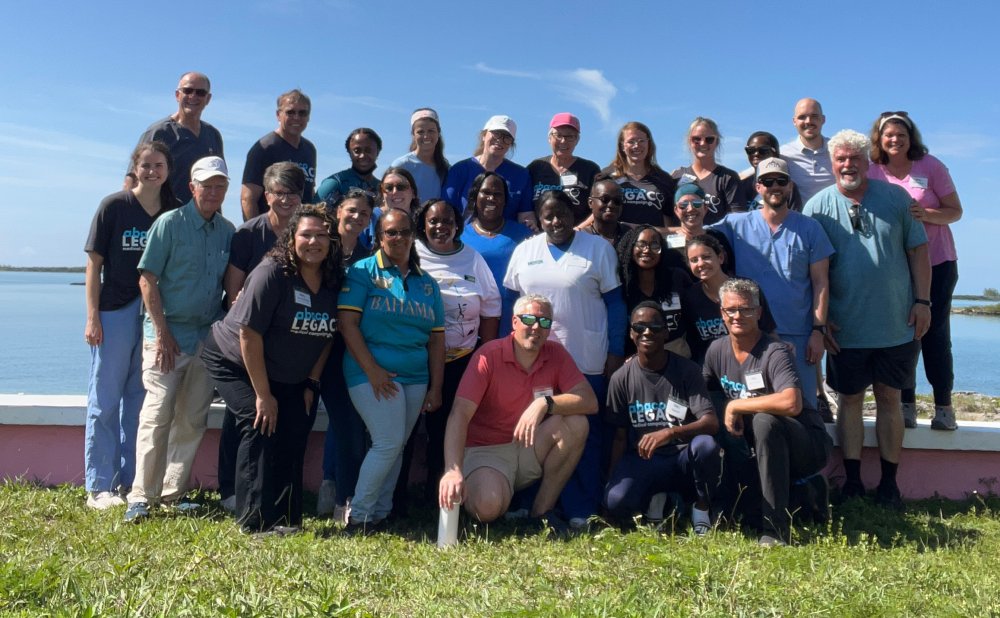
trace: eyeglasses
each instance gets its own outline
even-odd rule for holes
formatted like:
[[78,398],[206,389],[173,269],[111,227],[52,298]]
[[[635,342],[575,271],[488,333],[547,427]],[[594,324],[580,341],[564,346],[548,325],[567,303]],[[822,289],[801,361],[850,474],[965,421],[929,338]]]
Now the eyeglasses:
[[610,196],[603,195],[605,196],[590,196],[589,200],[594,200],[599,202],[603,205],[614,204],[622,204],[622,201],[620,197]]
[[641,146],[646,144],[650,141],[646,138],[638,138],[632,139],[624,142],[625,145],[631,147]]
[[397,183],[395,184],[385,184],[381,185],[384,192],[386,193],[390,193],[398,191],[400,192],[410,190],[411,186],[406,183]]
[[514,139],[509,133],[495,131],[491,131],[490,134],[492,139],[496,141],[500,142],[505,145],[510,145],[514,143]]
[[648,330],[655,334],[662,332],[666,329],[666,325],[662,323],[637,322],[630,324],[630,329],[635,333],[641,335],[647,330]]
[[745,151],[748,156],[760,156],[762,157],[775,154],[774,148],[769,146],[761,147],[754,147],[746,146]]
[[891,116],[899,116],[908,117],[908,113],[905,111],[885,111],[880,114],[880,118],[885,118]]
[[179,87],[178,91],[185,95],[191,95],[193,94],[199,97],[204,97],[208,95],[209,91],[206,89],[201,88],[183,87]]
[[647,250],[655,254],[661,253],[662,249],[662,245],[657,242],[637,241],[634,246],[635,250],[639,252],[647,251]]
[[306,109],[292,109],[288,110],[283,110],[283,113],[290,117],[308,117],[310,114],[310,110]]
[[579,135],[574,133],[558,133],[553,131],[549,134],[553,139],[557,141],[574,142],[579,139]]
[[540,316],[536,316],[531,314],[521,314],[517,316],[520,322],[526,326],[533,326],[537,323],[541,329],[550,329],[553,322],[552,318]]
[[301,199],[302,195],[302,192],[282,191],[268,191],[271,195],[280,200],[295,199]]
[[398,230],[388,229],[382,230],[382,235],[387,238],[393,239],[396,238],[402,238],[406,239],[411,237],[413,234],[413,230],[409,228]]
[[733,318],[739,315],[750,317],[754,316],[760,308],[759,306],[748,306],[744,307],[728,307],[730,308],[723,307],[722,310],[728,317]]
[[789,179],[785,177],[773,177],[771,178],[758,178],[758,182],[766,188],[771,188],[776,184],[780,187],[786,187],[789,183]]
[[707,136],[703,137],[697,136],[691,136],[690,141],[695,144],[698,145],[703,143],[707,145],[711,145],[715,143],[718,137],[714,136]]
[[681,210],[686,210],[689,208],[697,209],[701,208],[704,204],[704,200],[693,200],[689,201],[677,202],[676,207]]

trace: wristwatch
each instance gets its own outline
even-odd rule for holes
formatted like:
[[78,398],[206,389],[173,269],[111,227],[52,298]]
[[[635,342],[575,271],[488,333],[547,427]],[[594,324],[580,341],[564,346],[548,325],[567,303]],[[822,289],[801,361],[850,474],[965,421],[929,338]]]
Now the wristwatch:
[[321,382],[318,380],[310,377],[306,379],[305,384],[306,388],[307,388],[315,394],[320,394],[321,388]]
[[929,307],[931,306],[931,302],[930,300],[918,298],[914,300],[914,304],[920,304],[925,305]]
[[546,414],[551,415],[554,408],[554,398],[550,395],[545,395],[546,407]]
[[821,333],[822,335],[826,335],[827,333],[827,329],[826,325],[813,325],[812,328],[813,331],[817,331]]

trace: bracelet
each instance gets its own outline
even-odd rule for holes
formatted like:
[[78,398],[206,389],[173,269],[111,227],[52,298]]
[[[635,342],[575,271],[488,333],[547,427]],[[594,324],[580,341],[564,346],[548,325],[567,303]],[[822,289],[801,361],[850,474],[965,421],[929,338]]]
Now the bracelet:
[[821,333],[822,335],[826,335],[827,331],[827,327],[824,323],[823,325],[813,325],[812,327],[812,331],[817,331]]
[[924,299],[923,299],[918,298],[914,300],[914,304],[919,304],[924,305],[930,307],[931,305],[931,301]]
[[554,398],[550,395],[545,395],[546,407],[546,414],[548,415],[552,414],[554,407]]
[[319,380],[309,377],[305,381],[305,386],[311,391],[315,394],[320,394],[321,388],[321,383]]

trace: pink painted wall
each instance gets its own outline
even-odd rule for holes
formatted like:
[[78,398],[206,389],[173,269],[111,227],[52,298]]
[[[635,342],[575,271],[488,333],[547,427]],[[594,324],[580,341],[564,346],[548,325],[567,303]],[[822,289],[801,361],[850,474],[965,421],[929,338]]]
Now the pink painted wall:
[[[84,429],[80,426],[2,425],[0,429],[0,479],[22,477],[52,485],[64,483],[83,484],[83,455]],[[988,479],[997,479],[992,491],[1000,491],[1000,451],[972,451],[903,449],[897,482],[905,499],[929,498],[935,495],[952,499],[963,499],[975,490],[984,493],[990,490]],[[215,489],[219,430],[208,429],[196,459],[192,477],[192,485]],[[323,432],[314,432],[310,436],[305,463],[305,488],[315,492],[322,479]],[[880,471],[877,448],[864,448],[862,474],[865,485],[872,489],[878,483]],[[832,461],[825,471],[832,485],[840,485],[844,476],[839,451],[835,449]]]

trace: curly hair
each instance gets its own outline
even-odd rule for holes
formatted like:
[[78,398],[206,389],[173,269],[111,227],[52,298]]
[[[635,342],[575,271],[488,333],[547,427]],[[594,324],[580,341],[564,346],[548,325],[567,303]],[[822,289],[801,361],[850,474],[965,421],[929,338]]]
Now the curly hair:
[[295,252],[295,237],[300,221],[304,218],[318,218],[324,222],[330,232],[330,246],[329,251],[321,266],[323,286],[330,289],[339,289],[343,275],[342,252],[340,240],[325,204],[302,204],[295,210],[281,236],[274,246],[266,255],[271,258],[283,268],[285,276],[292,277],[299,273],[298,258]]
[[881,138],[887,124],[891,124],[895,126],[905,128],[909,138],[909,147],[906,154],[908,160],[913,161],[922,159],[929,151],[923,142],[921,134],[914,122],[904,110],[895,112],[884,112],[873,124],[870,134],[871,147],[870,152],[870,160],[876,163],[887,164],[889,160],[888,154],[881,149]]
[[443,203],[450,207],[454,215],[456,231],[454,240],[458,242],[464,229],[464,221],[458,208],[442,199],[429,199],[422,203],[412,214],[412,219],[415,225],[415,234],[425,245],[428,241],[426,227],[426,216],[431,207],[439,203]]
[[[620,275],[622,282],[622,288],[627,297],[635,293],[639,284],[639,269],[633,258],[634,247],[640,236],[645,230],[652,230],[660,239],[660,234],[653,225],[641,224],[626,231],[619,241],[616,247]],[[672,293],[672,279],[667,261],[661,257],[654,269],[656,284],[667,286],[666,293]]]
[[467,197],[466,216],[466,220],[471,221],[478,217],[478,210],[477,205],[478,195],[483,185],[487,179],[494,176],[500,179],[504,193],[504,209],[510,201],[510,193],[505,179],[498,173],[491,171],[484,171],[475,178],[469,190]]

